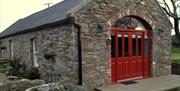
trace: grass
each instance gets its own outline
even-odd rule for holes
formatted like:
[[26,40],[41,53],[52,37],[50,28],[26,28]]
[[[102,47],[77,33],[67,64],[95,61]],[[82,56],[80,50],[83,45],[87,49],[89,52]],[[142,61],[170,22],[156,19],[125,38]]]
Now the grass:
[[176,63],[180,64],[180,48],[178,48],[174,46],[172,47],[171,56],[171,60],[175,63]]
[[177,88],[174,88],[166,90],[164,91],[180,91],[180,87],[175,87]]

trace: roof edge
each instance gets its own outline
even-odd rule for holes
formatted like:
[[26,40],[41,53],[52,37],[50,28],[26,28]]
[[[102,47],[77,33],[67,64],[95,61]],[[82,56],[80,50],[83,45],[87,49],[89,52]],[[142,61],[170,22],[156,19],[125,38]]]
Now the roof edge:
[[0,36],[0,39],[2,39],[13,36],[20,34],[31,32],[36,30],[39,31],[41,31],[38,29],[43,29],[48,28],[54,26],[60,26],[72,21],[73,21],[73,17],[69,17],[55,22],[49,23],[42,25],[32,28],[25,30],[27,31],[22,31],[18,32],[8,35],[4,36]]
[[72,15],[77,12],[84,7],[91,1],[93,0],[83,0],[83,2],[78,5],[68,12],[67,13],[67,14],[71,14]]

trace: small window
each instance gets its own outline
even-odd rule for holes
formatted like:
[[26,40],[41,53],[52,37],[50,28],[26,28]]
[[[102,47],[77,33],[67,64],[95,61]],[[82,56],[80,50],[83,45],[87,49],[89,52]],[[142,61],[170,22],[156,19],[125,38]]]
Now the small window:
[[0,57],[3,58],[4,58],[4,50],[1,46],[0,53]]
[[4,52],[6,48],[3,44],[2,40],[1,42],[0,40],[0,56],[1,58],[5,57],[4,54],[6,52]]
[[134,33],[132,36],[132,55],[135,56],[136,56],[136,35]]
[[142,38],[141,34],[138,34],[138,56],[142,56]]
[[2,41],[0,41],[0,57],[2,58],[4,55],[3,54]]
[[31,39],[32,51],[32,57],[33,65],[34,67],[38,67],[39,66],[37,60],[37,55],[38,51],[37,53],[37,47],[36,40],[35,39]]
[[124,36],[124,43],[125,51],[124,54],[125,52],[125,57],[128,57],[129,55],[129,36],[130,35],[126,34]]
[[12,40],[9,40],[9,44],[10,54],[10,58],[13,59],[14,57],[14,49]]
[[149,54],[149,41],[147,33],[145,36],[145,41],[144,44],[145,42],[144,46],[145,44],[144,48],[145,46],[144,51],[145,56],[148,56]]
[[122,34],[118,34],[118,57],[122,57]]
[[116,54],[115,56],[116,52],[116,47],[115,49],[116,45],[115,47],[116,43],[115,40],[115,35],[112,35],[111,38],[111,57],[114,58],[115,58]]
[[4,55],[4,50],[1,49],[1,56],[3,59]]

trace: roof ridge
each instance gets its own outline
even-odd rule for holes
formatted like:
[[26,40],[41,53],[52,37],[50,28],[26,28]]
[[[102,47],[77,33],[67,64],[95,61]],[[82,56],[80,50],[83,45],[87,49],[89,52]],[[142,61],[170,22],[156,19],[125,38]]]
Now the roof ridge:
[[72,7],[72,11],[71,9],[67,14],[71,13],[74,14],[75,13],[86,5],[91,1],[93,0],[83,0],[83,2],[82,2],[77,6],[73,8]]
[[65,2],[67,0],[64,0],[48,8],[43,9],[36,12],[27,16],[21,19],[24,19],[30,17],[34,15],[42,12],[50,9],[56,6]]
[[13,34],[21,32],[26,32],[28,30],[33,29],[37,27],[49,24],[63,20],[69,17],[67,15],[72,12],[74,11],[72,10],[77,10],[72,8],[74,8],[82,6],[84,2],[89,1],[87,0],[65,0],[63,1],[58,3],[50,7],[45,9],[32,14],[24,18],[20,19],[13,24],[9,27],[0,33],[0,38],[7,36],[13,35]]

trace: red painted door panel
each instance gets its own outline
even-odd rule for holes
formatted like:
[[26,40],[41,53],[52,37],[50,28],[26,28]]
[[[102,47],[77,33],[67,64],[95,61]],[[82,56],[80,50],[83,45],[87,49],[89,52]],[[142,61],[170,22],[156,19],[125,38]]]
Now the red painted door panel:
[[112,75],[111,73],[112,82],[115,83],[116,81],[116,61],[115,63],[116,59],[112,58],[111,65]]
[[114,83],[132,79],[137,78],[146,78],[150,76],[150,56],[148,55],[148,51],[150,47],[149,36],[148,38],[149,34],[143,31],[138,31],[132,30],[134,31],[124,30],[111,30],[112,38],[111,36],[112,42],[111,49],[112,57],[111,68],[112,72],[111,77],[112,75],[112,82]]

